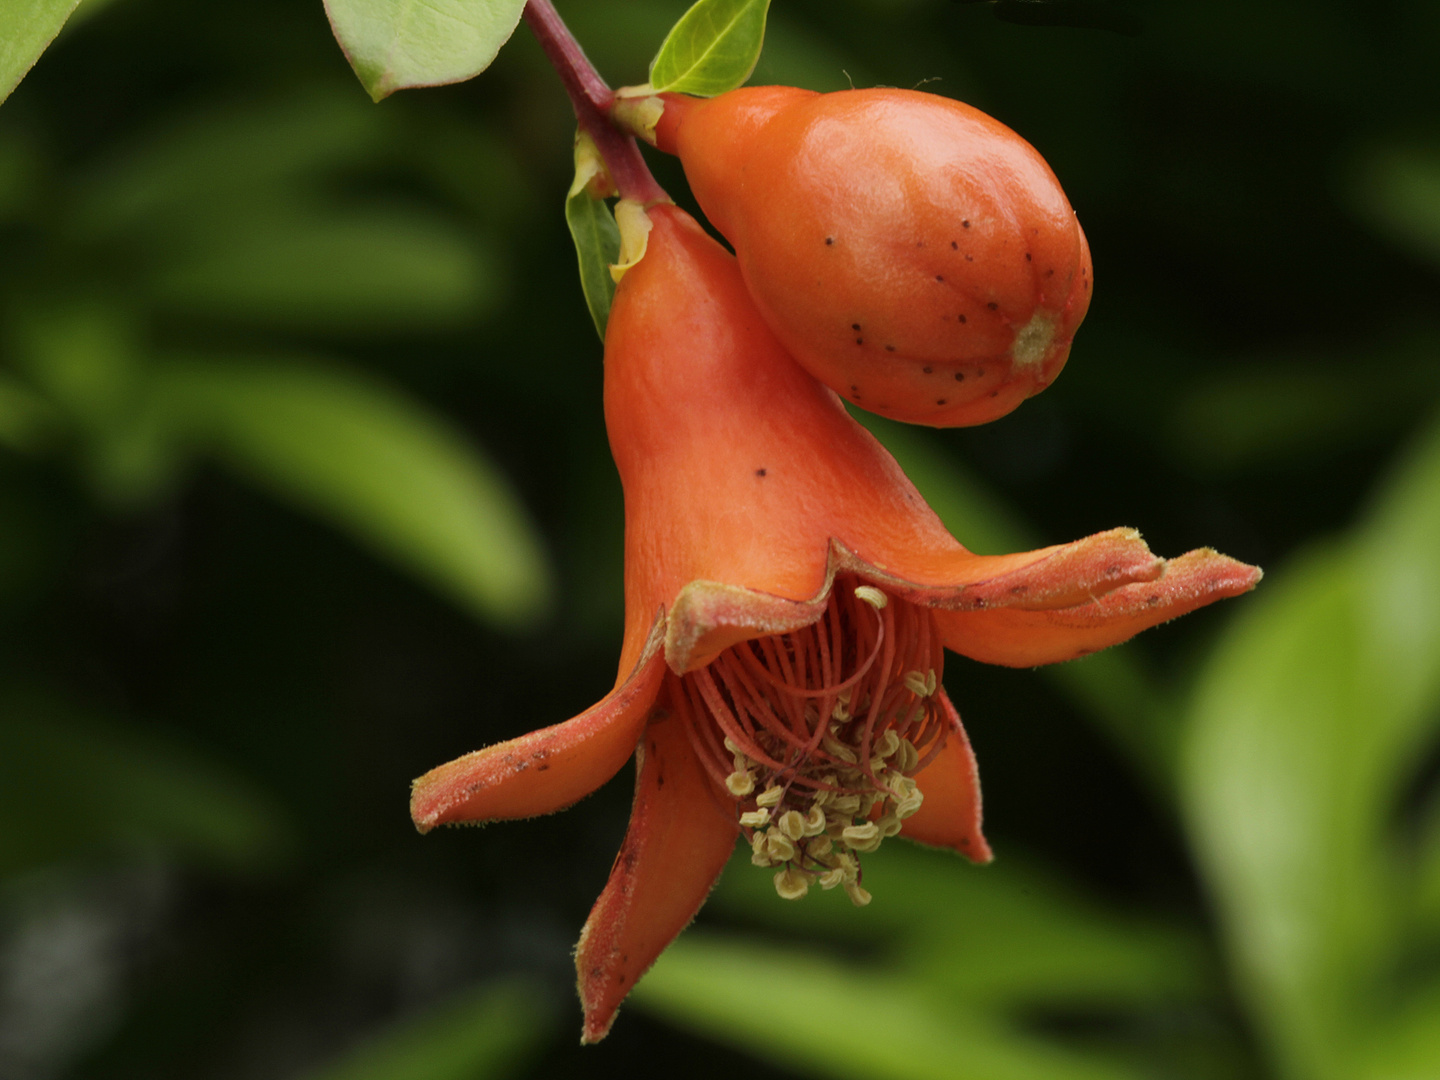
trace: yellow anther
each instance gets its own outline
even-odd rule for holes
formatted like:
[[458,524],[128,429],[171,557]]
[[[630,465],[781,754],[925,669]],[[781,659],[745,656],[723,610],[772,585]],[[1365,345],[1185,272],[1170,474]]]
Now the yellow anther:
[[835,758],[850,764],[858,764],[858,757],[854,749],[831,736],[827,735],[822,738],[822,747]]
[[843,831],[842,836],[843,840],[853,848],[879,837],[879,827],[873,822],[867,822],[862,824],[846,826]]
[[806,854],[812,858],[823,862],[830,856],[833,849],[833,840],[827,835],[821,835],[806,844]]
[[758,796],[756,798],[757,805],[763,808],[772,808],[779,804],[784,795],[784,791],[781,787],[775,786],[770,786]]
[[775,887],[780,897],[789,900],[797,900],[804,897],[808,891],[810,880],[809,875],[793,867],[777,872],[774,878]]
[[726,777],[726,786],[731,795],[739,798],[750,794],[754,789],[754,778],[746,771],[737,771]]
[[887,729],[879,740],[874,744],[873,751],[874,755],[881,759],[887,759],[894,755],[900,746],[900,738],[893,729]]
[[814,805],[804,817],[802,828],[802,836],[817,836],[825,831],[827,819],[824,809]]
[[919,763],[920,757],[918,750],[908,739],[902,739],[896,758],[895,767],[904,773],[911,773]]
[[897,814],[891,813],[883,816],[876,822],[883,837],[891,837],[897,835],[901,830],[901,820]]
[[843,871],[839,869],[831,869],[819,875],[817,879],[823,890],[829,890],[842,883],[844,875]]
[[740,823],[743,827],[754,828],[762,828],[770,823],[770,811],[766,808],[762,807],[756,810],[740,814]]
[[923,802],[923,794],[917,790],[910,796],[897,803],[895,810],[896,817],[903,820],[911,816],[919,810]]
[[872,898],[871,894],[856,882],[846,880],[844,887],[850,899],[855,906],[860,907],[868,905]]
[[766,851],[773,863],[789,862],[794,859],[796,852],[795,844],[787,837],[776,830],[771,828],[766,834]]
[[926,675],[921,672],[913,670],[905,673],[902,680],[904,686],[917,696],[923,698],[928,696]]
[[723,745],[729,752],[738,757],[743,757],[744,753],[740,747],[732,741],[730,737],[726,736],[723,740]]
[[925,696],[929,697],[934,695],[938,686],[938,676],[934,669],[928,669],[926,675],[927,692]]
[[778,819],[776,824],[778,829],[791,840],[800,840],[805,834],[806,817],[797,810],[789,810],[782,814]]
[[862,585],[855,588],[854,594],[857,598],[871,605],[878,610],[887,607],[888,597],[882,590],[870,585]]
[[830,810],[835,814],[852,816],[858,812],[861,800],[859,795],[852,793],[834,794],[829,803]]

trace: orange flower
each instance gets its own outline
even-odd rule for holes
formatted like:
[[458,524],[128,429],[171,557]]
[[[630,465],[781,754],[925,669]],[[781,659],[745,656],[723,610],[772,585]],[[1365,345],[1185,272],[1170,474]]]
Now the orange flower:
[[467,755],[425,775],[413,787],[412,813],[418,828],[552,813],[594,791],[636,754],[638,773],[630,827],[607,883],[582,932],[576,955],[587,1043],[603,1038],[630,987],[698,910],[742,833],[757,864],[773,868],[779,895],[796,899],[813,885],[842,888],[863,905],[859,857],[894,833],[987,861],[975,765],[961,722],[941,683],[944,648],[991,663],[1025,667],[1075,658],[1126,639],[1142,629],[1255,586],[1260,571],[1204,549],[1167,562],[1152,555],[1134,530],[1118,529],[1066,545],[1000,557],[971,554],[951,537],[886,451],[846,413],[838,398],[795,365],[766,329],[730,256],[681,211],[669,205],[650,207],[648,249],[617,289],[606,338],[605,408],[612,449],[624,485],[626,628],[616,687],[600,703],[574,719]]

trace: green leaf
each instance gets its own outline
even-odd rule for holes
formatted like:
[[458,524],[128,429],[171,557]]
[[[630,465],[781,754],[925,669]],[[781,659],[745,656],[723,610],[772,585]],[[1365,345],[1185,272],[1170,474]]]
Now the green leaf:
[[1440,1075],[1440,979],[1433,978],[1407,997],[1399,1006],[1390,1010],[1379,1030],[1371,1041],[1355,1074],[1356,1080],[1427,1080]]
[[1357,214],[1398,245],[1436,264],[1440,264],[1440,146],[1396,144],[1375,147],[1360,157],[1352,168],[1349,189],[1350,201]]
[[923,983],[882,970],[846,966],[812,953],[761,946],[692,933],[673,943],[633,992],[635,1003],[673,1023],[812,1076],[877,1080],[1119,1080],[1140,1075],[1121,1064],[1073,1053],[1011,1029],[979,1010],[946,1007]]
[[0,10],[0,102],[4,101],[33,66],[45,49],[54,39],[78,4],[80,0],[8,0]]
[[769,0],[698,0],[671,29],[650,66],[650,83],[656,92],[672,91],[707,96],[717,95],[742,85],[754,69],[762,50]]
[[526,0],[326,0],[325,5],[335,37],[363,85],[376,102],[401,89],[454,83],[474,77],[487,68],[517,26]]
[[1389,822],[1394,807],[1440,723],[1440,543],[1440,425],[1430,430],[1357,531],[1272,575],[1234,624],[1197,684],[1185,763],[1185,802],[1191,830],[1248,997],[1289,1074],[1348,1080],[1383,980],[1400,958],[1403,879],[1390,859]]
[[235,873],[263,870],[285,855],[293,840],[272,802],[217,764],[132,725],[84,713],[55,698],[36,694],[6,693],[0,703],[0,876],[66,859],[122,851],[161,852]]
[[803,905],[778,902],[770,875],[754,870],[744,850],[724,875],[711,902],[717,908],[787,932],[811,935],[822,932],[849,939],[888,941],[908,972],[949,998],[993,1007],[1076,1006],[1142,1006],[1202,994],[1215,981],[1198,936],[1164,924],[1113,914],[1011,851],[993,866],[978,868],[946,852],[890,843],[864,857],[865,878],[875,900],[863,910],[855,909],[843,893],[812,890]]
[[516,980],[485,985],[458,995],[423,1014],[402,1021],[368,1039],[336,1063],[308,1075],[305,1080],[482,1080],[517,1075],[521,1065],[538,1050],[551,1025],[546,1000],[535,985]]
[[601,161],[592,141],[581,132],[576,141],[576,173],[565,204],[566,219],[577,251],[581,284],[588,308],[602,343],[616,286],[609,267],[619,261],[620,235],[613,214],[604,200],[593,196],[590,187],[602,171]]
[[484,313],[496,300],[502,279],[476,245],[434,216],[377,210],[342,217],[276,213],[229,219],[229,233],[201,236],[188,251],[174,253],[150,281],[150,296],[157,305],[186,314],[289,328],[352,334],[462,324]]
[[[39,401],[9,394],[12,420],[32,427],[28,432],[16,429],[15,436],[44,441],[50,434],[78,434],[77,446],[85,476],[100,497],[118,506],[134,507],[156,498],[174,477],[178,464],[160,419],[155,413],[143,343],[132,313],[112,304],[75,302],[53,306],[37,304],[24,311],[11,326],[17,358],[42,396]],[[0,422],[7,403],[0,399]],[[48,429],[32,426],[48,421]]]
[[395,390],[352,371],[298,362],[239,360],[179,362],[158,374],[173,421],[248,478],[345,529],[360,542],[414,572],[487,620],[510,627],[535,619],[547,604],[551,589],[550,570],[533,526],[501,474],[467,441],[436,416]]
[[12,449],[29,452],[35,451],[53,439],[58,425],[58,418],[48,402],[28,386],[7,374],[0,373],[0,443]]

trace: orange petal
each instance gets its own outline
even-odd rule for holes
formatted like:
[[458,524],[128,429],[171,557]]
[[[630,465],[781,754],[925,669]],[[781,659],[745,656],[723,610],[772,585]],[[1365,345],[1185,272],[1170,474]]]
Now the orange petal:
[[1154,580],[1164,572],[1165,561],[1154,556],[1135,529],[1118,528],[1063,545],[1003,556],[980,556],[959,550],[948,559],[944,585],[921,584],[899,572],[904,568],[869,563],[837,540],[831,539],[823,588],[810,600],[794,600],[743,587],[702,580],[692,581],[681,588],[668,614],[665,647],[667,662],[676,674],[696,670],[736,643],[762,636],[787,633],[815,622],[822,614],[836,574],[851,572],[913,603],[951,610],[977,610],[1011,606],[1036,609],[1069,607],[1134,582]]
[[1028,667],[1074,659],[1129,639],[1138,632],[1224,598],[1236,596],[1253,589],[1263,575],[1259,569],[1202,548],[1167,562],[1159,579],[1124,586],[1086,603],[1060,609],[1034,610],[1012,607],[980,611],[935,611],[946,648],[982,662],[1018,667]]
[[420,778],[412,786],[411,816],[421,833],[442,824],[522,818],[555,812],[585,797],[616,774],[631,754],[660,688],[665,669],[656,632],[648,656],[629,678],[593,707],[571,720],[471,753],[434,769]]
[[916,778],[924,798],[920,809],[902,823],[901,835],[919,843],[952,849],[977,863],[988,863],[993,856],[981,830],[981,799],[976,761],[958,714],[943,689],[938,696],[950,727],[948,740],[941,752]]
[[940,579],[908,576],[903,565],[868,568],[859,561],[848,567],[880,583],[910,602],[951,610],[977,610],[998,607],[1017,607],[1034,610],[1070,607],[1133,582],[1154,580],[1164,572],[1165,561],[1154,555],[1134,528],[1117,528],[1062,545],[1009,555],[981,556],[966,552],[948,557],[946,576]]
[[582,931],[576,953],[578,987],[585,1015],[582,1042],[593,1044],[606,1036],[621,1002],[644,972],[696,914],[730,856],[738,831],[733,801],[721,797],[695,757],[682,722],[674,713],[660,714],[647,727],[637,758],[640,765],[629,828],[608,880]]

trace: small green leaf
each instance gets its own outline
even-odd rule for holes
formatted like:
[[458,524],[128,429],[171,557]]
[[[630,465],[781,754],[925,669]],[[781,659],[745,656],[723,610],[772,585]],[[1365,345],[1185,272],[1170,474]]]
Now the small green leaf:
[[526,982],[520,980],[488,984],[460,994],[421,1015],[403,1020],[371,1037],[339,1061],[307,1076],[306,1080],[485,1080],[516,1075],[522,1063],[537,1051],[551,1024],[546,1001],[537,988]]
[[656,92],[672,91],[707,96],[717,95],[742,85],[754,69],[762,50],[769,0],[698,0],[670,31],[650,67],[650,83]]
[[0,102],[4,101],[33,66],[45,49],[54,39],[78,4],[80,0],[8,0],[0,9]]
[[1065,1050],[1056,1045],[1012,1030],[996,1017],[974,1009],[945,1006],[945,999],[919,981],[879,970],[845,966],[812,953],[762,946],[693,933],[675,942],[634,990],[636,1004],[680,1026],[805,1073],[849,1080],[1119,1080],[1140,1075],[1129,1067]]
[[591,140],[581,132],[576,141],[576,175],[568,193],[565,209],[566,218],[577,252],[581,284],[588,308],[603,343],[616,285],[608,268],[619,260],[620,236],[613,214],[604,200],[593,196],[590,187],[604,168]]
[[467,441],[436,416],[397,391],[352,371],[300,362],[241,360],[180,362],[157,373],[174,423],[246,476],[348,531],[359,541],[414,572],[489,621],[510,627],[534,619],[546,605],[551,589],[550,572],[536,532],[503,476]]
[[525,0],[326,0],[325,6],[336,38],[364,87],[377,102],[399,89],[455,83],[474,77],[486,69],[513,32],[523,11]]

